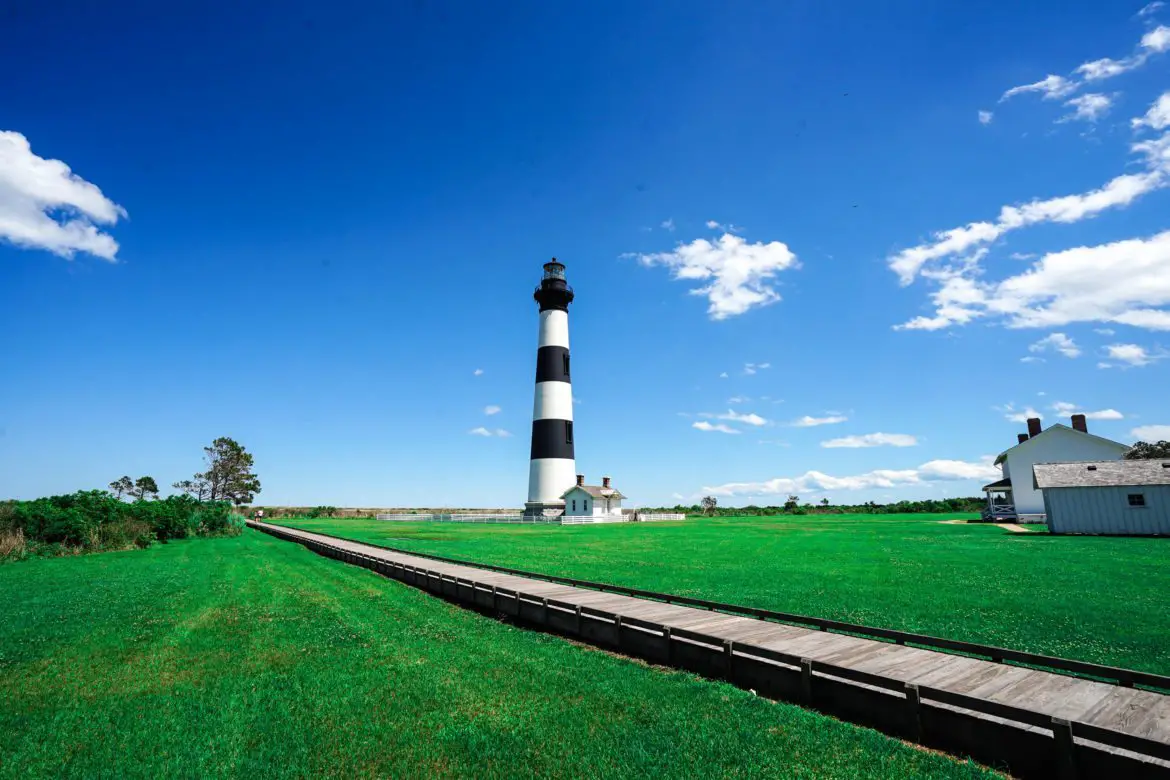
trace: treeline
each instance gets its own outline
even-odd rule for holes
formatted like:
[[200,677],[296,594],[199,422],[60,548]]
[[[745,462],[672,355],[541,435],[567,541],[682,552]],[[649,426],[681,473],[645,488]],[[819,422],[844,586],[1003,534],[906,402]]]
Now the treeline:
[[872,501],[861,504],[803,504],[790,502],[779,506],[762,506],[750,505],[742,507],[710,506],[706,508],[700,504],[641,509],[647,512],[671,512],[722,517],[737,516],[768,516],[824,514],[874,514],[963,513],[980,512],[986,505],[986,499],[982,497],[962,497],[937,500],[902,501],[888,504],[878,504]]
[[[244,527],[244,517],[232,511],[232,506],[248,502],[261,487],[252,469],[253,458],[235,441],[221,437],[204,449],[207,469],[193,479],[175,483],[174,487],[183,493],[158,500],[158,484],[149,476],[132,479],[127,475],[111,482],[108,490],[90,490],[32,500],[0,502],[0,559],[21,559],[34,555],[53,555],[147,547],[153,543],[198,536],[238,535]],[[124,502],[123,495],[134,500]]]

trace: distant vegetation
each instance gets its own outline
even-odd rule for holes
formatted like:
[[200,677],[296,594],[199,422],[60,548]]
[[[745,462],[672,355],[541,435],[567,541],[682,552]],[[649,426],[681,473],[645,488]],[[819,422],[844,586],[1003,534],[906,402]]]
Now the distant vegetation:
[[1170,458],[1170,441],[1163,440],[1158,442],[1150,443],[1140,441],[1135,443],[1131,449],[1126,453],[1124,457],[1131,460],[1154,459],[1159,459]]
[[872,514],[877,515],[894,514],[979,513],[986,505],[986,497],[970,497],[897,502],[888,504],[869,502],[851,505],[831,504],[827,498],[822,498],[818,504],[802,503],[797,495],[789,495],[784,505],[729,507],[719,507],[715,496],[705,496],[700,504],[663,507],[642,507],[641,511],[680,513],[721,517],[769,516],[821,514]]
[[[92,490],[25,501],[0,502],[0,560],[17,560],[33,556],[48,556],[147,547],[153,543],[196,536],[238,535],[243,526],[243,517],[232,512],[232,504],[247,503],[261,487],[252,469],[252,456],[231,439],[221,438],[205,449],[207,471],[175,486],[185,493],[158,500],[159,488],[153,476],[121,477],[109,483],[109,490]],[[180,486],[186,483],[194,487],[189,491]]]

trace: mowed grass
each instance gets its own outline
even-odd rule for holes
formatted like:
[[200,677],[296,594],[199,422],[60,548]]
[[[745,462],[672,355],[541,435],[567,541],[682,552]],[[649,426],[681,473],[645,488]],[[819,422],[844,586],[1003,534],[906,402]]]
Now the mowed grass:
[[563,526],[488,525],[327,519],[284,521],[290,524],[402,548],[547,573],[964,640],[1166,674],[1170,674],[1170,539],[1084,537],[1012,532],[992,525],[940,522],[957,515],[812,515],[769,518],[692,519],[684,522]]
[[370,572],[314,555],[298,545],[247,530],[242,537],[178,542],[145,550],[0,565],[0,777],[432,777],[784,776],[789,777],[990,777],[989,770],[912,747],[880,734],[683,673],[657,669],[468,612]]

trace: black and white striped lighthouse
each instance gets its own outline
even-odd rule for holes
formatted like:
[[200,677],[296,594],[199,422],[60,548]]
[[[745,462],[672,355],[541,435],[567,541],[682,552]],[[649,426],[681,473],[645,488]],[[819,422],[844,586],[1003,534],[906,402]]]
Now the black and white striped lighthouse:
[[528,497],[524,514],[534,516],[560,514],[564,509],[563,494],[575,484],[575,463],[573,429],[573,409],[570,378],[568,308],[575,296],[565,277],[565,266],[554,258],[544,265],[544,276],[533,297],[539,303],[539,334],[537,354]]

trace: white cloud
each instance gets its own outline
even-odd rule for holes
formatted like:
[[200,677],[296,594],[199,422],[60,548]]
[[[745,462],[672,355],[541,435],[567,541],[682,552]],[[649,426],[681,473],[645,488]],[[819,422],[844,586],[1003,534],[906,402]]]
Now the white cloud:
[[1158,353],[1152,353],[1140,345],[1132,344],[1113,344],[1106,347],[1108,357],[1113,360],[1122,362],[1130,366],[1144,366],[1165,356]]
[[705,225],[710,229],[723,229],[722,224],[714,220],[708,220]]
[[512,434],[506,430],[502,429],[488,429],[484,427],[478,427],[468,431],[468,434],[485,437],[497,437],[504,438],[511,437]]
[[771,367],[770,363],[764,362],[766,363],[745,363],[743,370],[744,375],[754,375],[760,370],[764,370]]
[[806,415],[792,422],[791,425],[795,427],[811,427],[830,424],[837,424],[847,421],[847,417],[842,415],[831,415],[819,418]]
[[1142,36],[1140,46],[1152,52],[1161,53],[1170,50],[1170,26],[1161,25]]
[[1000,407],[993,407],[995,410],[1003,413],[1006,420],[1013,422],[1022,423],[1031,418],[1043,419],[1042,413],[1029,406],[1021,411],[1016,409],[1014,405],[1010,403]]
[[1145,426],[1140,426],[1131,430],[1130,435],[1137,440],[1147,442],[1170,441],[1170,425],[1149,425]]
[[115,225],[119,219],[127,216],[125,209],[106,197],[98,187],[74,174],[67,164],[59,160],[43,158],[33,153],[27,139],[20,133],[0,130],[0,239],[23,248],[42,249],[67,258],[81,252],[114,262],[120,245],[107,233],[102,233],[96,225]]
[[747,403],[751,401],[751,397],[741,396],[734,396],[728,399],[728,403],[734,405],[740,404]]
[[1021,363],[1040,363],[1047,362],[1042,358],[1034,356],[1026,356],[1019,359]]
[[1146,127],[1156,130],[1163,130],[1170,126],[1170,91],[1164,93],[1156,100],[1142,117],[1132,119],[1131,124],[1134,129]]
[[1099,93],[1089,93],[1066,101],[1064,105],[1073,108],[1073,112],[1061,118],[1062,122],[1079,120],[1093,122],[1106,115],[1112,106],[1113,100],[1112,96]]
[[1117,420],[1124,419],[1124,415],[1120,412],[1111,408],[1095,411],[1084,411],[1078,405],[1067,402],[1059,401],[1051,406],[1056,416],[1061,417],[1069,417],[1074,414],[1083,414],[1087,419],[1096,420]]
[[980,110],[978,113],[978,119],[981,124],[986,125],[990,124],[993,120],[993,112],[984,110]]
[[479,368],[478,368],[473,371],[473,375],[476,376],[480,376],[484,373],[483,369]]
[[1111,336],[1115,334],[1114,330],[1110,328],[1095,328],[1094,332],[1102,335]]
[[675,224],[672,218],[669,218],[661,223],[660,222],[660,227],[670,232],[674,232],[676,228]]
[[1157,0],[1149,3],[1137,12],[1137,17],[1146,18],[1153,15],[1165,5],[1161,0]]
[[837,477],[813,470],[797,477],[781,477],[759,482],[736,482],[704,487],[703,492],[716,496],[757,495],[786,495],[795,493],[886,488],[919,484],[932,481],[977,480],[991,480],[1001,477],[1000,470],[993,465],[989,456],[977,462],[969,462],[954,460],[934,460],[923,464],[916,469],[891,470],[887,469],[876,470],[853,476]]
[[739,226],[729,223],[724,224],[714,220],[707,220],[705,224],[709,229],[722,231],[728,233],[739,233],[743,231]]
[[742,432],[724,424],[713,424],[706,421],[697,421],[692,423],[692,427],[699,430],[709,432],[719,432],[729,434],[739,434]]
[[[1125,207],[1144,194],[1167,186],[1170,169],[1170,140],[1163,144],[1160,140],[1134,144],[1132,150],[1146,157],[1147,172],[1117,176],[1100,189],[1086,192],[1002,207],[996,222],[976,222],[934,234],[933,241],[901,251],[888,260],[889,267],[898,275],[902,286],[909,285],[921,273],[935,279],[967,278],[975,270],[986,251],[986,246],[1011,231],[1032,225],[1050,222],[1069,224],[1092,217],[1108,209]],[[937,262],[949,258],[960,258],[959,266],[937,268]],[[926,268],[935,263],[933,271],[928,274]]]
[[1078,85],[1061,76],[1051,74],[1040,81],[1011,88],[1004,92],[999,102],[1003,102],[1016,95],[1031,92],[1037,92],[1042,93],[1043,98],[1047,100],[1059,99],[1068,95],[1075,91]]
[[719,378],[723,379],[727,379],[729,375],[728,374],[727,372],[722,372],[719,376]]
[[865,448],[882,446],[905,447],[916,446],[918,442],[915,436],[904,434],[890,434],[878,432],[869,434],[848,436],[821,442],[821,447],[828,448]]
[[642,264],[649,267],[660,265],[670,268],[676,280],[704,282],[701,286],[691,290],[690,294],[704,296],[709,300],[708,314],[712,320],[721,320],[742,314],[753,308],[772,304],[782,299],[774,287],[776,275],[782,271],[799,267],[796,256],[783,242],[748,243],[741,237],[725,233],[714,242],[699,238],[688,244],[681,244],[670,252],[635,255]]
[[754,426],[762,426],[767,425],[768,421],[764,418],[754,413],[748,413],[744,414],[738,413],[733,410],[729,410],[725,413],[720,414],[706,413],[701,413],[699,416],[734,422],[738,422]]
[[489,416],[497,414],[502,411],[501,407],[497,405],[489,405],[484,408],[484,414]]
[[1077,358],[1081,353],[1081,349],[1075,344],[1074,340],[1063,333],[1055,332],[1030,345],[1029,352],[1037,353],[1051,349],[1069,358]]

